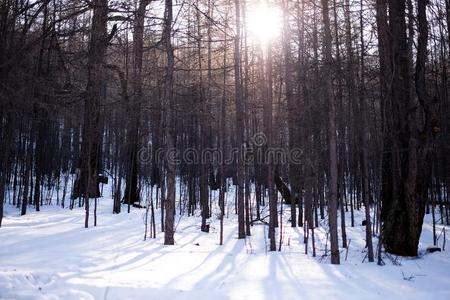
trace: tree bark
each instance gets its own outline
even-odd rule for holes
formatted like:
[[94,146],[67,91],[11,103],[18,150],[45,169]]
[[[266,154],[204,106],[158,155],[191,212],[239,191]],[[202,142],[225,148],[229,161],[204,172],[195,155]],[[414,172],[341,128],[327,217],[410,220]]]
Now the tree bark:
[[88,79],[86,93],[84,112],[84,121],[81,160],[77,178],[74,185],[74,189],[72,195],[73,199],[83,196],[85,197],[86,217],[85,227],[88,227],[89,197],[100,197],[99,180],[98,176],[101,169],[101,143],[102,139],[100,121],[100,105],[106,94],[105,70],[106,58],[106,52],[109,41],[107,30],[108,0],[93,0],[93,13],[88,55]]
[[[389,29],[391,40],[392,66],[391,75],[392,81],[389,89],[391,105],[390,114],[391,122],[386,124],[386,134],[391,134],[392,152],[390,157],[384,156],[384,163],[389,167],[385,169],[382,189],[383,205],[381,215],[383,222],[383,240],[386,251],[397,255],[408,256],[417,256],[418,245],[422,228],[427,192],[426,184],[423,179],[428,178],[430,169],[426,160],[427,152],[426,143],[431,129],[426,125],[423,129],[419,128],[418,108],[425,110],[425,120],[424,124],[428,124],[427,105],[423,104],[419,105],[411,96],[410,89],[410,66],[406,33],[405,8],[405,0],[389,1]],[[425,3],[421,3],[419,9],[419,18],[426,26]],[[423,44],[418,47],[418,63],[423,66],[420,55],[423,50]],[[423,28],[421,34],[424,35]]]
[[167,191],[166,198],[164,201],[165,210],[164,231],[164,245],[174,245],[174,228],[175,206],[175,187],[176,167],[174,157],[170,154],[174,154],[175,148],[174,125],[174,106],[173,87],[174,57],[174,53],[171,40],[173,13],[172,0],[165,0],[165,17],[163,34],[163,38],[167,59],[166,75],[165,80],[164,98],[166,125],[166,165]]
[[[292,77],[293,73],[291,57],[290,34],[291,29],[289,25],[289,1],[284,1],[283,14],[284,21],[283,26],[283,38],[284,58],[285,66],[284,70],[285,76],[285,87],[286,99],[288,106],[288,118],[289,140],[289,145],[290,149],[298,147],[298,108],[295,102],[293,91],[293,86]],[[297,224],[296,206],[300,193],[300,172],[301,166],[294,162],[290,162],[289,167],[289,182],[290,182],[293,194],[293,198],[289,200],[291,207],[291,226],[296,228]]]
[[368,154],[370,129],[368,125],[368,117],[366,107],[365,65],[365,49],[363,25],[363,2],[361,0],[360,5],[360,37],[361,43],[360,66],[360,81],[359,86],[360,108],[360,114],[362,127],[360,130],[361,152],[362,179],[363,187],[363,196],[365,209],[366,227],[366,243],[368,258],[369,262],[374,262],[374,257],[372,239],[372,225],[370,213],[370,198],[369,175],[369,163]]
[[244,188],[244,163],[243,158],[244,128],[244,118],[243,114],[244,110],[243,101],[243,96],[241,76],[241,58],[240,49],[241,45],[240,41],[241,35],[241,29],[240,14],[241,8],[240,0],[234,0],[235,10],[236,34],[234,38],[234,71],[235,91],[236,125],[236,146],[238,147],[237,164],[237,186],[236,184],[237,192],[238,216],[238,238],[241,239],[245,238],[246,234],[245,229],[245,217]]
[[129,119],[128,142],[128,162],[126,181],[126,186],[124,196],[124,202],[131,205],[136,202],[140,202],[140,193],[138,187],[139,176],[138,159],[139,135],[140,111],[140,107],[142,99],[142,77],[144,25],[146,8],[150,2],[150,0],[140,0],[135,15],[134,21],[133,42],[133,74],[132,79],[133,95],[129,104]]
[[[9,113],[6,116],[5,125],[2,129],[3,137],[0,133],[0,137],[2,137],[2,152],[0,163],[0,228],[2,224],[3,214],[3,210],[4,202],[6,187],[7,176],[9,167],[8,160],[12,143],[13,135],[14,123],[13,125],[14,120],[14,116]],[[0,113],[0,120],[3,124],[3,117]]]
[[329,10],[328,0],[322,0],[322,11],[324,27],[324,46],[325,64],[323,68],[325,84],[324,93],[325,98],[328,102],[328,130],[329,164],[329,201],[328,205],[329,217],[330,242],[331,246],[331,264],[340,264],[340,259],[338,243],[337,218],[337,185],[338,175],[337,152],[336,117],[336,106],[333,93],[332,78],[332,48],[331,50],[332,40],[330,27]]

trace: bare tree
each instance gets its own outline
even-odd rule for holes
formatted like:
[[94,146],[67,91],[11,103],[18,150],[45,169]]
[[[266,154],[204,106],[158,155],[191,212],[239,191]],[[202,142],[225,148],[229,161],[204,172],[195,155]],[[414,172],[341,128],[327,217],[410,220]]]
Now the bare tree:
[[246,237],[245,228],[244,183],[244,175],[245,171],[243,157],[244,153],[242,148],[244,143],[244,116],[243,95],[241,75],[241,55],[240,51],[241,45],[241,5],[240,0],[235,0],[235,18],[236,28],[234,40],[234,74],[235,79],[234,81],[235,85],[236,131],[236,145],[238,148],[237,162],[236,160],[237,168],[236,172],[237,184],[236,186],[237,190],[238,218],[238,238],[241,239]]
[[323,67],[325,84],[324,94],[325,98],[328,102],[328,136],[329,158],[329,202],[328,206],[329,218],[330,242],[331,246],[331,264],[340,264],[340,258],[338,244],[337,219],[337,191],[338,171],[337,156],[336,113],[336,106],[333,92],[332,77],[332,63],[333,63],[331,46],[332,42],[330,25],[328,0],[322,0],[322,10],[324,29],[324,47],[325,63]]
[[166,167],[167,193],[164,205],[165,209],[164,244],[167,245],[174,245],[174,227],[175,205],[175,179],[176,173],[175,157],[172,156],[175,150],[174,123],[173,75],[174,71],[174,51],[172,45],[171,39],[173,16],[172,0],[165,0],[165,13],[163,34],[162,37],[165,48],[167,60],[165,79],[164,96],[166,128],[165,132],[166,144]]
[[133,64],[132,75],[133,95],[130,100],[129,109],[129,119],[128,123],[129,128],[128,133],[128,157],[126,181],[126,187],[124,195],[124,202],[130,205],[136,202],[140,202],[140,198],[138,186],[138,181],[139,177],[138,170],[138,158],[139,134],[140,112],[140,108],[142,100],[142,78],[143,56],[143,47],[144,27],[146,7],[148,6],[151,0],[140,0],[135,13],[133,31]]

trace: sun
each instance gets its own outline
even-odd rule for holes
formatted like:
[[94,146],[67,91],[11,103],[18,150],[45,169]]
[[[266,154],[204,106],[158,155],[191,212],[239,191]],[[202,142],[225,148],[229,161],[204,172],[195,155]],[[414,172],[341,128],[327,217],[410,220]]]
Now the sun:
[[263,1],[253,6],[248,7],[247,16],[247,27],[248,33],[250,38],[257,42],[261,43],[262,45],[266,45],[276,39],[280,34],[282,26],[282,13],[279,7],[275,5]]

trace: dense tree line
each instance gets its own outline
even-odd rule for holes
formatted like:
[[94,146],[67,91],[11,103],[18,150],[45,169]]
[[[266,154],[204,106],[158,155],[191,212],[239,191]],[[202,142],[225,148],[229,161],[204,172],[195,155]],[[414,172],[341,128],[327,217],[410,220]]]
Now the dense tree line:
[[[4,203],[17,206],[23,215],[30,209],[40,210],[40,205],[84,206],[86,211],[85,227],[89,226],[92,211],[97,225],[97,198],[101,196],[101,183],[112,179],[112,212],[121,213],[121,208],[144,207],[151,213],[152,236],[156,235],[154,209],[161,209],[160,231],[164,232],[166,245],[174,244],[174,218],[176,214],[201,212],[201,231],[209,232],[208,220],[217,208],[223,226],[226,199],[232,185],[236,186],[234,198],[238,224],[238,239],[251,235],[251,227],[256,221],[269,225],[270,250],[275,251],[279,242],[276,234],[283,202],[289,204],[291,226],[303,226],[306,245],[310,235],[314,254],[314,227],[328,226],[331,262],[339,264],[339,247],[347,247],[346,226],[355,226],[354,211],[365,207],[367,257],[382,263],[381,250],[400,255],[416,256],[424,213],[432,213],[434,222],[450,224],[449,211],[450,161],[447,154],[450,146],[449,56],[450,52],[450,2],[446,0],[363,0],[279,1],[267,4],[281,9],[280,36],[270,41],[260,41],[251,35],[247,21],[257,3],[242,0],[140,1],[3,0],[0,7],[0,226]],[[288,154],[299,148],[298,159],[285,160],[269,155],[274,148]],[[181,157],[187,150],[202,157],[192,160]],[[375,250],[371,241],[375,234],[381,242]],[[351,224],[345,224],[345,213],[351,215]],[[209,159],[201,159],[206,150]]]

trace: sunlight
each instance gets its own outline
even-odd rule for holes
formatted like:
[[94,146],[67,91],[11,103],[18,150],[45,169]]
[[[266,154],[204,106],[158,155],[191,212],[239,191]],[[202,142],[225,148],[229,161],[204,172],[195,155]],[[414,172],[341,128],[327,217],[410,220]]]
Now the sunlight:
[[270,42],[277,38],[280,34],[282,26],[282,13],[279,7],[272,4],[266,3],[265,1],[257,4],[253,7],[249,7],[247,13],[248,17],[247,26],[249,37],[257,42],[260,42],[262,45],[266,45]]

